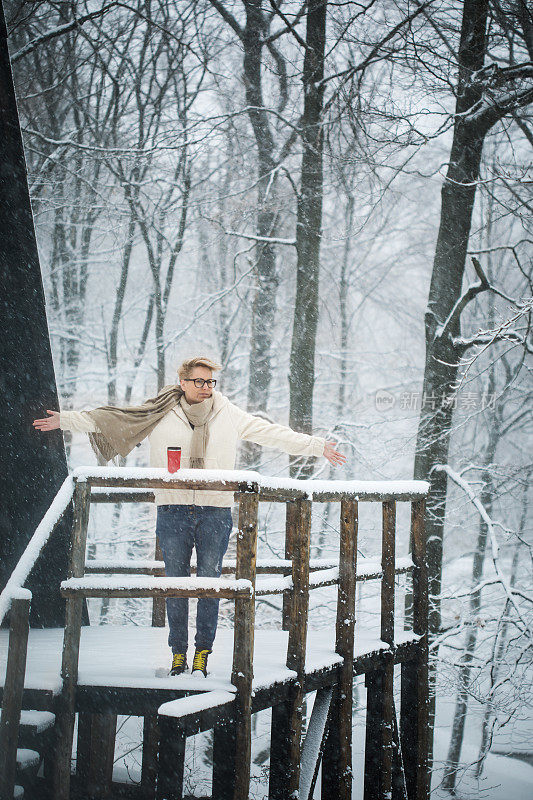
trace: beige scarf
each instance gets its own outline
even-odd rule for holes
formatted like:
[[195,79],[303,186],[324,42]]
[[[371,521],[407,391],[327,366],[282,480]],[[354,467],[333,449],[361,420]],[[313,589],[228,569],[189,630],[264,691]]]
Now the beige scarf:
[[193,427],[193,431],[190,454],[190,467],[193,468],[203,469],[208,439],[208,432],[207,419],[213,407],[213,398],[212,396],[199,403],[190,405],[182,394],[179,402],[189,422]]
[[90,443],[95,453],[107,462],[119,455],[125,457],[132,449],[149,435],[163,416],[164,416],[180,402],[189,421],[194,427],[191,450],[191,466],[203,468],[208,435],[206,422],[213,405],[213,397],[191,407],[184,399],[184,393],[180,386],[174,384],[165,386],[156,396],[147,400],[140,406],[117,408],[110,406],[99,407],[88,412],[99,432],[89,434]]

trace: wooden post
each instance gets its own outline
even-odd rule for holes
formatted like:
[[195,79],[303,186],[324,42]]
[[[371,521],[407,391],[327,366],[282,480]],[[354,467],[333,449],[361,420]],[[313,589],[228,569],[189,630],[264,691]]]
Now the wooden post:
[[[368,674],[366,679],[367,691],[367,730],[365,754],[365,783],[364,796],[365,800],[390,796],[392,787],[394,696],[394,656],[391,652],[383,656],[384,664],[381,668]],[[392,646],[394,642],[394,609],[395,553],[395,524],[396,512],[395,501],[390,500],[382,502],[382,553],[381,562],[382,570],[381,593],[381,640]],[[377,732],[380,763],[379,790],[376,786],[378,753],[372,744]],[[379,722],[379,732],[377,726]]]
[[237,732],[236,719],[233,718],[215,725],[213,733],[213,765],[212,796],[213,800],[233,800],[235,785],[236,757],[236,742]]
[[176,719],[162,715],[160,715],[158,721],[160,733],[157,786],[157,800],[182,800],[183,794],[184,764],[186,740],[185,732]]
[[[382,507],[383,522],[382,529],[382,574],[381,597],[381,639],[392,647],[394,646],[395,584],[395,532],[396,506],[394,501],[385,501]],[[386,797],[392,792],[393,731],[394,707],[394,657],[392,651],[387,658],[384,668],[383,683],[384,700],[383,705],[383,782],[382,787]]]
[[294,501],[296,521],[293,527],[293,565],[292,569],[293,585],[291,605],[287,659],[287,667],[297,672],[298,680],[291,698],[272,710],[271,753],[277,754],[276,758],[271,757],[270,768],[269,799],[276,800],[297,794],[299,786],[303,693],[305,667],[309,597],[309,562],[311,519],[311,504],[309,500],[301,499]]
[[78,738],[76,772],[80,780],[84,792],[92,798],[104,798],[110,796],[112,788],[112,779],[115,745],[117,715],[112,713],[106,714],[100,714],[85,712],[78,715]]
[[383,725],[383,670],[374,668],[365,675],[366,696],[366,720],[365,743],[364,778],[364,800],[382,800],[385,796],[382,789],[383,773],[382,767],[383,757],[382,737]]
[[430,789],[429,758],[429,723],[428,624],[428,585],[424,520],[425,512],[425,499],[412,501],[411,526],[412,556],[415,567],[413,574],[413,631],[421,637],[418,644],[416,660],[402,664],[402,675],[400,734],[406,778],[406,786],[409,800],[428,800]]
[[[297,506],[295,502],[287,502],[286,507],[285,551],[285,559],[292,561],[294,550],[294,542],[297,523]],[[283,630],[289,630],[290,626],[292,597],[291,589],[283,592],[282,629]]]
[[393,749],[392,790],[392,800],[408,800],[405,779],[405,772],[397,719],[397,715],[395,712],[393,722]]
[[157,715],[145,715],[143,725],[143,743],[142,758],[141,781],[141,793],[143,800],[153,800],[155,796],[157,771],[157,758],[159,743],[159,731]]
[[[255,599],[253,595],[246,598],[236,598],[235,603],[234,644],[232,682],[237,688],[236,704],[237,708],[236,750],[234,755],[236,767],[235,772],[234,800],[248,800],[251,759],[251,697],[253,677],[254,622],[255,616]],[[255,588],[257,545],[258,506],[258,492],[239,492],[239,515],[236,562],[236,579],[249,579]]]
[[0,724],[0,800],[12,800],[14,793],[19,727],[25,676],[29,623],[30,597],[21,598],[12,598],[10,616],[10,628],[8,644],[8,654],[2,702],[2,708]]
[[352,709],[355,614],[356,574],[358,520],[358,502],[354,499],[343,499],[341,503],[339,573],[336,631],[336,651],[345,659],[339,671],[339,682],[332,699],[333,707],[329,718],[335,722],[328,729],[322,761],[322,799],[327,800],[331,797],[337,797],[341,800],[350,800],[352,795]]
[[[75,700],[78,672],[79,647],[80,643],[82,615],[84,599],[80,597],[67,598],[61,674],[63,683],[56,716],[57,743],[54,770],[54,800],[69,800],[70,792],[70,767],[72,751],[72,744],[75,716]],[[84,573],[86,542],[90,503],[90,488],[87,482],[78,480],[74,493],[74,522],[71,545],[69,577],[82,577]]]

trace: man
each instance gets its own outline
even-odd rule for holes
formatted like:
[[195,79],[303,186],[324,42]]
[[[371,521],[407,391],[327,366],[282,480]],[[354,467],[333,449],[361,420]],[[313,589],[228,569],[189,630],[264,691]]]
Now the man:
[[[61,413],[47,410],[50,417],[33,421],[34,427],[42,432],[57,429],[88,432],[94,450],[108,460],[118,454],[124,456],[146,437],[150,443],[150,466],[167,468],[167,446],[181,446],[181,466],[185,468],[234,469],[238,442],[244,440],[301,456],[323,456],[333,465],[342,465],[347,458],[334,449],[336,444],[319,437],[298,433],[285,426],[277,425],[243,411],[214,389],[216,382],[212,374],[222,368],[208,357],[198,357],[183,362],[178,371],[180,386],[170,385],[140,406],[122,409],[103,407],[87,412],[66,411]],[[202,490],[162,489],[155,492],[157,511],[156,534],[162,550],[167,577],[182,577],[190,575],[190,562],[193,546],[197,554],[197,575],[204,577],[219,577],[232,526],[231,507],[234,499],[230,492]],[[219,601],[215,598],[198,598],[195,649],[192,672],[207,676],[207,662],[216,633]],[[188,602],[187,598],[167,598],[169,644],[173,653],[171,675],[179,675],[187,669]]]

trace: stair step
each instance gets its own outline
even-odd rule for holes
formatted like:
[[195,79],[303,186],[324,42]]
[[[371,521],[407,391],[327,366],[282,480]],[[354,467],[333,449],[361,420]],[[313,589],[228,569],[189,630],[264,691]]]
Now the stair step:
[[40,755],[37,751],[26,748],[17,748],[17,768],[23,770],[34,768],[38,766],[40,762]]
[[22,710],[20,718],[20,727],[25,729],[29,733],[33,735],[41,733],[53,726],[55,721],[55,715],[50,711]]

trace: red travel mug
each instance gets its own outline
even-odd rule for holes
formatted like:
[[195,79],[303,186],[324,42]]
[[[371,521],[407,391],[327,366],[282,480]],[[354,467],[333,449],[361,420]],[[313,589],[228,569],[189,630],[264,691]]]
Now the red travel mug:
[[167,447],[167,452],[168,472],[173,473],[177,471],[180,467],[181,457],[181,447],[177,446],[172,447]]

